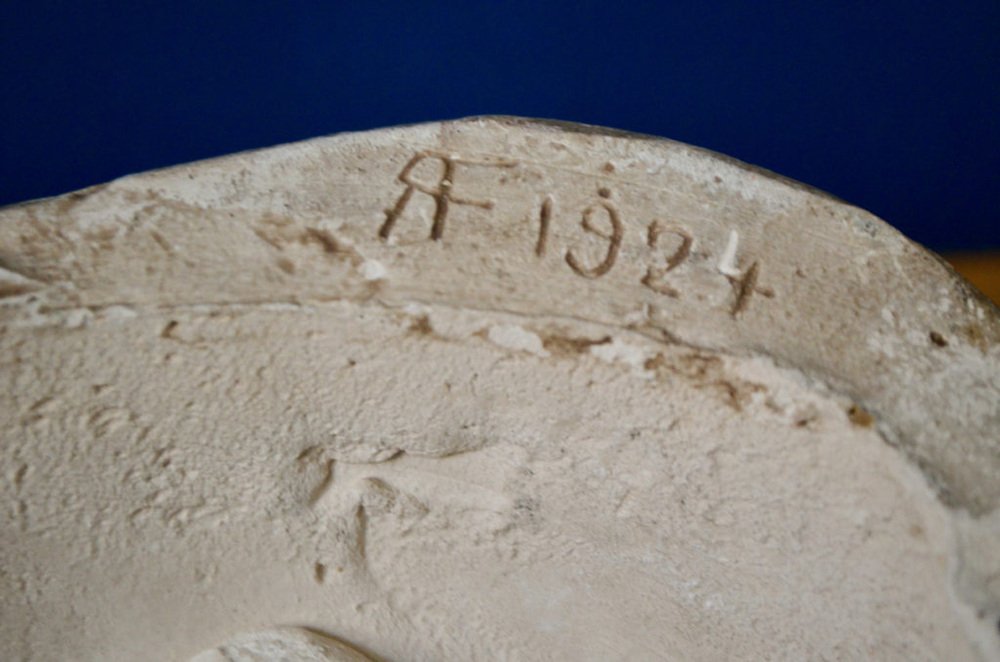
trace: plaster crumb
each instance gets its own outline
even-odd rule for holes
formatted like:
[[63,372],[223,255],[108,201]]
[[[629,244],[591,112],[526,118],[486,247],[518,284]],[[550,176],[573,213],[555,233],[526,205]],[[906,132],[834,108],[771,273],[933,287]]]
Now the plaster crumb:
[[68,311],[63,319],[63,323],[64,327],[72,329],[84,327],[94,316],[91,311],[83,308],[78,308]]
[[730,230],[728,237],[727,243],[720,258],[718,265],[718,271],[724,275],[732,277],[736,277],[740,276],[740,272],[736,265],[736,256],[739,240],[738,232],[734,230]]
[[415,302],[408,302],[403,307],[403,312],[408,315],[417,316],[429,314],[429,308],[422,304]]
[[368,259],[363,262],[360,267],[360,271],[363,278],[368,281],[372,281],[382,279],[387,275],[387,270],[381,262],[372,259]]
[[544,358],[550,355],[544,348],[542,339],[536,334],[516,325],[497,325],[489,327],[488,334],[488,339],[499,346],[509,349],[528,352]]
[[129,307],[117,305],[113,305],[101,310],[98,316],[98,318],[116,321],[126,320],[135,318],[139,315],[136,311]]
[[616,337],[609,343],[597,344],[590,346],[590,353],[597,358],[610,363],[620,362],[642,371],[650,354],[644,348],[626,343]]

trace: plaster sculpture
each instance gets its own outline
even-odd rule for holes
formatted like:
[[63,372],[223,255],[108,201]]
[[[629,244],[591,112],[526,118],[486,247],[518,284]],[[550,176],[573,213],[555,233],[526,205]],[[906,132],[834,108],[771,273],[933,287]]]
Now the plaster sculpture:
[[870,214],[814,190],[722,156],[666,140],[577,125],[488,117],[340,135],[136,175],[82,191],[0,210],[0,350],[2,393],[0,633],[7,660],[291,660],[1000,659],[1000,314],[941,261]]

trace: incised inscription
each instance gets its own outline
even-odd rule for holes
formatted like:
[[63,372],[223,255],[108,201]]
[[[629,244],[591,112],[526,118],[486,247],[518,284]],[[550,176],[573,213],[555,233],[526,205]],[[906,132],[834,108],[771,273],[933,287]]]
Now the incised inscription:
[[[512,168],[520,164],[514,161],[473,159],[432,151],[419,151],[406,163],[396,179],[405,186],[390,208],[386,208],[384,220],[378,230],[378,238],[387,241],[415,194],[420,193],[430,197],[434,207],[429,239],[438,242],[444,237],[449,211],[453,205],[470,206],[489,211],[495,207],[494,201],[465,197],[455,192],[455,180],[461,165]],[[588,279],[600,279],[612,271],[620,255],[626,228],[621,211],[613,199],[614,193],[606,186],[600,186],[595,200],[579,211],[578,222],[582,237],[590,236],[607,242],[599,259],[586,258],[572,246],[566,248],[563,257],[568,268],[578,276]],[[659,294],[675,299],[683,297],[683,289],[672,273],[689,259],[697,242],[694,231],[679,224],[653,219],[646,227],[646,245],[658,259],[656,264],[649,264],[640,281],[641,285]],[[758,286],[761,268],[759,260],[754,260],[742,271],[727,263],[735,260],[735,245],[732,237],[723,252],[723,260],[729,266],[719,265],[719,274],[729,285],[732,293],[728,313],[734,317],[745,311],[754,292],[769,298],[774,296],[772,289]],[[534,244],[534,255],[543,259],[550,250],[551,233],[556,214],[556,203],[553,195],[545,194],[538,207],[538,231]],[[437,163],[437,176],[429,180],[415,176],[415,169],[423,163]]]

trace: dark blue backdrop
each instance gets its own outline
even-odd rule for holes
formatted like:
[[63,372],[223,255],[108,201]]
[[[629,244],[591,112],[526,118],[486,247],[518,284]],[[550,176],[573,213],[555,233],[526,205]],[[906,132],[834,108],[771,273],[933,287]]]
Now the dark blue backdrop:
[[118,2],[44,2],[38,0],[0,4],[0,204],[60,193],[140,170],[330,133],[474,114],[503,113],[581,121],[666,136],[723,152],[817,186],[873,211],[918,240],[940,250],[1000,245],[1000,2],[749,2],[631,3],[616,1],[454,3]]

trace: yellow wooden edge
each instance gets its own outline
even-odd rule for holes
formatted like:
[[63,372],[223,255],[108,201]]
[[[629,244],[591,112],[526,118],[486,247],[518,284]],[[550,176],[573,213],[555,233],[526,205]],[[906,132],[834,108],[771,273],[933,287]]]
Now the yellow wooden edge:
[[944,256],[960,274],[976,286],[1000,306],[1000,251],[976,253],[972,252],[944,254]]

